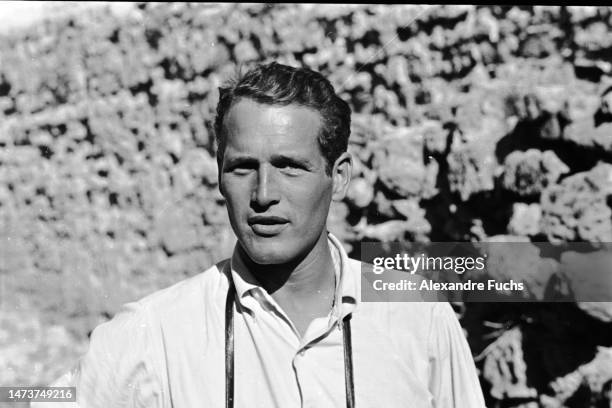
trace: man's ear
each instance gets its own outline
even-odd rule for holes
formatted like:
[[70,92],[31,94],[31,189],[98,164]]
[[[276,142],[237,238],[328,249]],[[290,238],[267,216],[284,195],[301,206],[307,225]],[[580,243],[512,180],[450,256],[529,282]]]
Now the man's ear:
[[335,162],[333,167],[332,174],[333,189],[332,198],[335,201],[340,201],[345,197],[351,177],[353,163],[351,154],[345,151]]

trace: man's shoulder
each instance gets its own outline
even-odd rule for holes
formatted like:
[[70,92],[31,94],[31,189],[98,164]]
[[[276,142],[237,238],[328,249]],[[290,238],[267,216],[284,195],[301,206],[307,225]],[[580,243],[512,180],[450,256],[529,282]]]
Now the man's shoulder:
[[[192,330],[194,326],[194,319],[202,319],[207,311],[217,312],[227,293],[227,281],[224,275],[224,268],[227,261],[223,261],[202,272],[168,287],[152,293],[139,300],[123,304],[112,319],[97,326],[92,332],[87,364],[97,367],[100,362],[111,357],[125,364],[135,364],[153,349],[159,350],[162,346],[158,345],[160,330],[169,333],[183,333],[187,330]],[[102,361],[100,356],[106,356]]]
[[166,314],[172,312],[176,312],[195,307],[203,307],[205,302],[214,302],[216,298],[220,298],[225,295],[227,287],[227,279],[224,274],[224,269],[229,261],[226,259],[210,267],[204,271],[188,278],[182,280],[168,287],[161,289],[146,296],[135,302],[140,307],[147,309],[155,314]]

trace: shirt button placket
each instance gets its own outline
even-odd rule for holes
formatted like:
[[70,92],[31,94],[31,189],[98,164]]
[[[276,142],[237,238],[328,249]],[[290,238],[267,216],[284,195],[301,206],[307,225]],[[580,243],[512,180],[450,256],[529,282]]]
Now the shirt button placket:
[[318,406],[316,399],[313,401],[312,390],[313,383],[310,377],[311,373],[308,362],[304,358],[307,351],[308,347],[304,347],[298,352],[296,357],[299,357],[298,362],[300,368],[298,377],[300,382],[300,387],[303,393],[302,396],[302,408],[317,408]]
[[305,354],[305,350],[301,348],[301,350],[297,352],[293,360],[293,366],[300,391],[301,399],[301,408],[307,408],[307,402],[304,397],[304,388],[306,384],[304,384],[305,379],[304,378],[303,368],[301,369],[299,368],[303,367],[303,362],[301,361]]

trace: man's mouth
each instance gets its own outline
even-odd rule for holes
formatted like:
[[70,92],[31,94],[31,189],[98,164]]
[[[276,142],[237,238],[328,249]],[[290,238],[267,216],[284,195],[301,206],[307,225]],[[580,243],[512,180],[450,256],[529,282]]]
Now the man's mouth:
[[285,229],[289,222],[289,220],[285,218],[277,216],[269,216],[258,215],[249,217],[247,221],[252,230],[258,235],[263,236],[273,236],[278,234]]

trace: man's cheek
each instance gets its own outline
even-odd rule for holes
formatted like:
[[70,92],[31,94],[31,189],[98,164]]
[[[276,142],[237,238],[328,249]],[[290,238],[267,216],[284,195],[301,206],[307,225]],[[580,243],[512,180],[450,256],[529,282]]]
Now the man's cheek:
[[246,193],[247,189],[246,186],[242,187],[235,184],[237,183],[232,183],[232,185],[225,185],[225,191],[226,193],[225,198],[228,204],[234,207],[238,205],[242,202],[246,200],[248,201],[248,197]]
[[226,205],[229,219],[231,224],[235,227],[239,227],[240,223],[241,216],[241,212],[239,203],[237,203],[235,199],[230,198],[226,200]]

